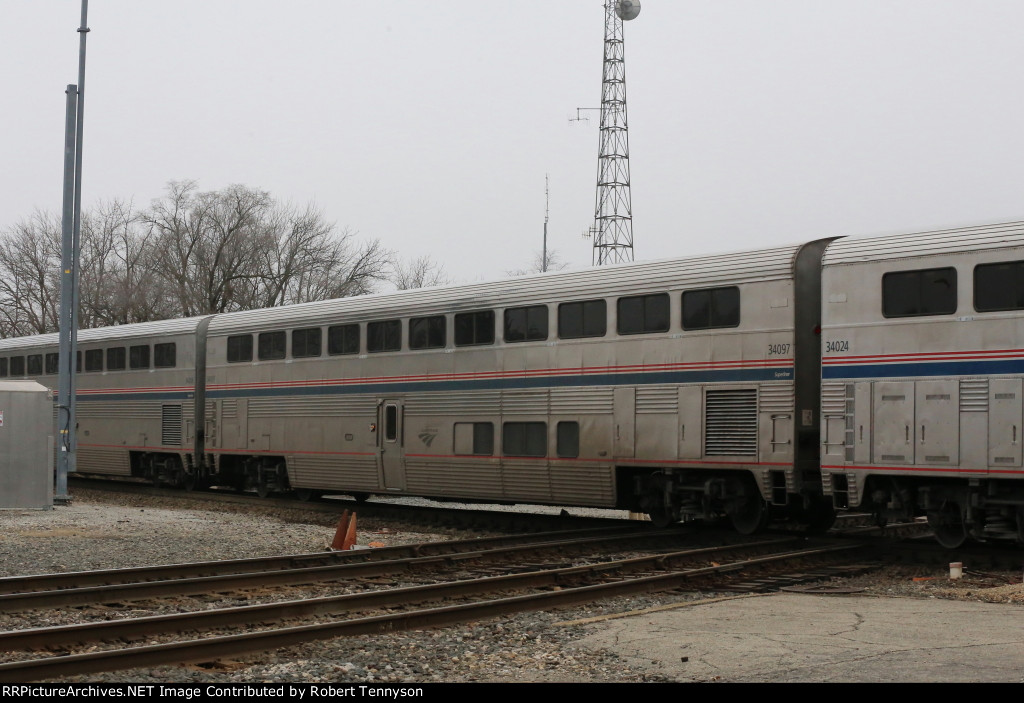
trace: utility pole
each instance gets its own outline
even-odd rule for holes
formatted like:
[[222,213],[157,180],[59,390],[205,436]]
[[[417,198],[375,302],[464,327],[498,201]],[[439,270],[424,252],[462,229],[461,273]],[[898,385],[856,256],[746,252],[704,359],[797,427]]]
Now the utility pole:
[[76,470],[77,439],[76,434],[76,384],[80,234],[81,218],[82,151],[83,138],[85,67],[88,1],[82,0],[79,32],[80,38],[78,85],[67,85],[65,145],[64,188],[62,226],[62,261],[59,330],[58,424],[56,480],[54,503],[70,503],[67,487],[67,476]]

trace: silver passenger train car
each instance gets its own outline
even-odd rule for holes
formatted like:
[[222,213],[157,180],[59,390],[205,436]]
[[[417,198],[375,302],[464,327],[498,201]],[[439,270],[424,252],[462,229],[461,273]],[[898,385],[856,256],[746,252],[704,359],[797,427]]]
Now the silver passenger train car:
[[[446,500],[515,502],[619,508],[646,512],[658,523],[727,517],[740,532],[752,533],[777,518],[824,530],[834,518],[833,507],[874,511],[880,519],[927,514],[943,544],[959,544],[963,539],[1022,538],[1024,507],[1020,441],[1024,368],[1024,225],[1015,224],[872,239],[824,239],[798,246],[544,274],[497,282],[435,288],[80,332],[78,471],[130,475],[194,488],[212,484],[268,492],[417,495]],[[55,387],[57,336],[0,340],[0,377],[27,377]]]
[[1024,471],[1022,467],[1024,344],[1024,223],[1005,224],[868,239],[840,239],[829,245],[823,261],[822,471],[825,491],[839,508],[871,509],[882,519],[927,515],[940,543],[957,547],[968,535],[978,539],[1024,539]]

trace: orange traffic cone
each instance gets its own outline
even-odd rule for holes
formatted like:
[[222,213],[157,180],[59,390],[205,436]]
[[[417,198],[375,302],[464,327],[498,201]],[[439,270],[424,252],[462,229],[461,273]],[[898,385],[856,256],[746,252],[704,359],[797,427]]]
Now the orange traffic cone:
[[334,551],[341,551],[350,550],[356,542],[356,515],[354,512],[350,514],[348,510],[344,510],[342,515],[338,523],[335,536],[330,548]]

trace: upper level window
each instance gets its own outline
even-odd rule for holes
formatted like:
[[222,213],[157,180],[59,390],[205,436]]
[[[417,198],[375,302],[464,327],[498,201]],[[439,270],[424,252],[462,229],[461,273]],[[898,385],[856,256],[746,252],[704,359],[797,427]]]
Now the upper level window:
[[259,360],[277,360],[284,359],[286,355],[286,333],[282,331],[260,333],[258,336],[258,348],[257,355]]
[[316,357],[320,356],[321,352],[322,330],[319,328],[310,328],[306,329],[298,329],[292,331],[292,358]]
[[28,367],[28,371],[27,375],[32,376],[37,376],[42,375],[43,369],[43,358],[41,354],[36,354],[27,356]]
[[138,345],[129,347],[129,365],[131,369],[146,369],[150,368],[150,347],[147,345]]
[[976,311],[981,312],[1003,311],[1024,309],[1024,261],[977,265],[974,270],[974,306]]
[[17,356],[15,357],[11,357],[10,362],[10,375],[13,377],[25,376],[25,356]]
[[711,289],[688,291],[682,294],[682,326],[684,330],[736,327],[740,321],[740,295],[738,287],[724,287]]
[[176,343],[162,343],[154,345],[154,366],[157,368],[172,368],[176,366]]
[[506,309],[504,315],[504,338],[506,342],[516,342],[546,340],[548,336],[548,310],[546,306],[531,306]]
[[45,356],[45,374],[57,374],[59,370],[59,353],[47,353]]
[[328,354],[334,355],[358,354],[360,349],[360,329],[358,324],[347,324],[328,328]]
[[443,315],[419,318],[411,318],[409,322],[409,349],[443,348],[446,343],[446,318]]
[[495,336],[494,312],[491,310],[456,314],[454,319],[455,333],[455,346],[483,345],[493,344]]
[[8,358],[4,357],[5,358],[0,358],[0,377],[8,377]]
[[890,317],[926,316],[955,313],[957,308],[957,279],[955,267],[886,273],[882,278],[883,316]]
[[367,324],[367,352],[401,351],[401,320],[390,320],[388,321],[372,322]]
[[618,316],[617,329],[619,334],[625,335],[668,331],[670,318],[668,293],[620,298],[618,302]]
[[605,336],[607,327],[607,313],[605,300],[592,300],[560,304],[558,310],[558,334],[560,338],[567,339]]
[[252,335],[241,335],[237,336],[229,336],[227,339],[227,361],[232,363],[237,362],[249,362],[253,360],[253,342]]
[[90,349],[85,351],[85,372],[96,372],[103,371],[103,349]]
[[108,371],[115,370],[124,370],[126,367],[126,349],[123,347],[115,347],[106,349],[106,367]]

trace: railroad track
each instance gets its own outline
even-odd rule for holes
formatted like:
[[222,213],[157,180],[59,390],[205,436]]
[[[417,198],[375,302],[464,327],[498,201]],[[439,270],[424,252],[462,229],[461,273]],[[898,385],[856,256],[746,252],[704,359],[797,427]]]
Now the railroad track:
[[[839,564],[848,571],[869,568],[849,562],[861,546],[857,543],[783,537],[679,550],[656,549],[641,555],[608,559],[608,553],[632,541],[632,549],[637,551],[637,540],[657,542],[659,531],[648,531],[648,535],[584,536],[496,547],[491,558],[483,555],[491,550],[468,552],[476,565],[508,559],[510,554],[552,552],[564,559],[565,550],[585,550],[603,544],[584,564],[532,564],[526,569],[520,559],[508,573],[466,576],[466,560],[432,556],[434,567],[451,566],[447,578],[436,577],[432,583],[379,588],[356,593],[246,606],[0,632],[0,651],[19,652],[30,649],[49,649],[61,655],[0,663],[0,682],[16,682],[141,667],[213,660],[227,656],[270,650],[320,639],[441,626],[526,611],[583,604],[610,597],[678,589],[699,579],[726,582],[747,579],[752,571],[767,570],[773,572],[797,565],[805,568],[788,577],[776,577],[779,583],[821,578],[828,571],[806,570],[808,560]],[[250,627],[259,622],[260,630],[200,638],[164,640],[229,627]],[[67,650],[70,643],[99,643],[107,649],[79,653]],[[390,573],[387,564],[398,559],[350,565],[382,568],[377,577]],[[124,641],[140,640],[147,643],[127,648],[120,646]],[[422,578],[424,566],[421,562],[415,572]],[[310,618],[328,620],[308,624]],[[613,549],[607,540],[619,542]]]
[[290,586],[414,573],[418,574],[519,560],[529,555],[557,553],[605,552],[617,545],[632,547],[679,542],[679,530],[638,529],[621,527],[463,540],[373,549],[215,562],[6,578],[0,580],[0,614],[34,609],[134,601],[155,598],[220,593],[250,589],[264,590],[271,586]]

